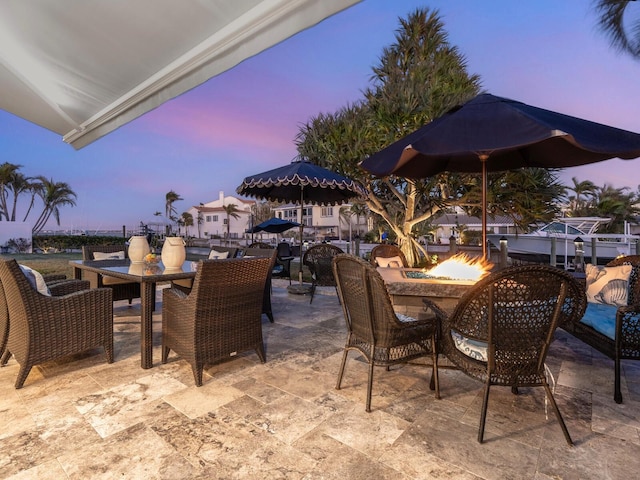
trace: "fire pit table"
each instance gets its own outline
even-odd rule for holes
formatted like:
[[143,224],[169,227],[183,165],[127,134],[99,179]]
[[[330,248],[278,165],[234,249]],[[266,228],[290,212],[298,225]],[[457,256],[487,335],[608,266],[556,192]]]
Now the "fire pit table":
[[416,268],[377,268],[386,285],[395,308],[397,312],[409,315],[415,318],[421,318],[424,314],[422,298],[426,296],[448,313],[451,313],[464,293],[476,283],[475,281],[438,278],[429,277],[423,270]]

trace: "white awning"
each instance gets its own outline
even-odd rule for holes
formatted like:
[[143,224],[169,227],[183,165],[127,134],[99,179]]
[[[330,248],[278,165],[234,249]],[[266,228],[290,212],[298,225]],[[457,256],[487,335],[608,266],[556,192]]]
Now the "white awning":
[[0,4],[0,108],[62,135],[64,140],[79,149],[154,108],[236,65],[246,59],[356,3],[361,0],[112,0],[96,1],[74,0],[2,0]]

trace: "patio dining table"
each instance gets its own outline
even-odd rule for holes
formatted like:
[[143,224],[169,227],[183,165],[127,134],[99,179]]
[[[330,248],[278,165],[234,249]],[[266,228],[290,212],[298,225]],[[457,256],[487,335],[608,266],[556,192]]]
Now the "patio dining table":
[[196,262],[187,261],[179,268],[166,269],[162,263],[148,265],[146,264],[133,263],[128,259],[122,260],[109,260],[93,261],[73,260],[68,263],[74,268],[74,278],[80,279],[84,270],[125,280],[140,283],[141,287],[141,368],[146,369],[153,367],[152,348],[152,317],[155,304],[155,295],[156,283],[165,282],[181,279],[194,278],[197,270]]

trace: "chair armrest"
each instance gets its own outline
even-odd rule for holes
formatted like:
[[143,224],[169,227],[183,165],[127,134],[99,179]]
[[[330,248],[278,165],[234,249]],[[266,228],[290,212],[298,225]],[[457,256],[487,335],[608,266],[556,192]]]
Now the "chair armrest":
[[67,276],[63,274],[45,274],[47,275],[43,275],[43,280],[44,278],[45,283],[55,282],[56,281],[67,280]]
[[48,286],[52,296],[63,296],[72,293],[84,290],[90,290],[90,282],[87,280],[83,280],[67,279],[69,280],[58,281]]

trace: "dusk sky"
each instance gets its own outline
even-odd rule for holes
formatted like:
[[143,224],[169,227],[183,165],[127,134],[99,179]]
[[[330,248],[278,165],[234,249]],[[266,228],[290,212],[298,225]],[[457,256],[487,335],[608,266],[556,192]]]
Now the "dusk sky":
[[[586,0],[537,0],[532,2],[459,0],[366,0],[246,61],[78,151],[63,142],[61,136],[0,110],[0,162],[18,163],[26,176],[42,175],[69,184],[78,195],[76,208],[63,207],[60,228],[50,221],[48,229],[120,229],[154,221],[154,211],[164,212],[165,194],[172,189],[185,199],[174,204],[179,211],[217,199],[220,191],[233,195],[244,177],[289,163],[297,155],[293,141],[301,125],[319,113],[331,113],[362,98],[362,92],[370,83],[371,67],[377,63],[383,48],[391,44],[400,19],[419,8],[438,9],[451,41],[467,59],[469,72],[480,75],[483,89],[491,94],[640,133],[640,62],[611,49],[608,39],[598,30],[593,2]],[[565,170],[560,177],[568,185],[572,177],[635,190],[640,183],[640,159],[627,161],[615,160]]]

